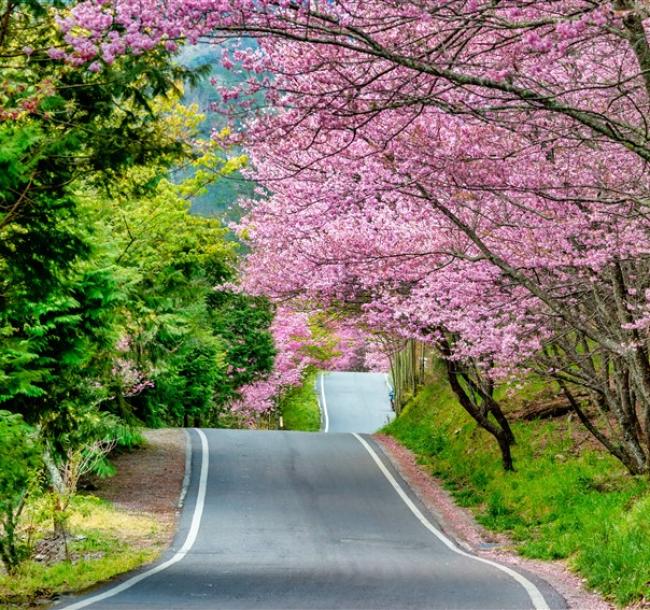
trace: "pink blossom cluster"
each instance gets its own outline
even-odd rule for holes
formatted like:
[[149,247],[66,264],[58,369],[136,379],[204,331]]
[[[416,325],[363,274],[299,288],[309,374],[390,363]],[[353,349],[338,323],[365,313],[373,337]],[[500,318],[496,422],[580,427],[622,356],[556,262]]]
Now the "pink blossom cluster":
[[127,356],[128,352],[131,347],[131,338],[127,335],[121,336],[116,345],[116,350],[123,355],[114,359],[111,373],[113,378],[120,386],[123,397],[133,397],[138,395],[146,390],[154,387],[154,382],[148,378],[146,373],[140,369],[134,361]]
[[[304,380],[305,373],[310,366],[331,370],[350,370],[359,366],[363,353],[371,343],[363,332],[353,325],[340,321],[330,322],[326,332],[315,333],[310,318],[315,312],[304,311],[284,305],[277,308],[271,330],[277,352],[273,370],[266,378],[248,384],[239,390],[240,398],[231,405],[231,411],[239,415],[247,422],[254,426],[257,417],[267,414],[275,409],[283,392],[292,387],[299,386]],[[375,354],[372,361],[376,367],[386,363],[377,354],[374,346]]]
[[258,418],[273,411],[276,406],[276,400],[280,389],[274,378],[252,382],[239,389],[240,398],[230,405],[230,412],[240,417],[242,421],[252,427],[256,425]]
[[[471,44],[463,40],[476,68],[492,75],[497,80],[504,80],[525,67],[546,71],[579,39],[592,38],[594,27],[604,29],[619,24],[622,12],[615,2],[594,3],[587,0],[558,0],[523,4],[517,0],[509,0],[495,4],[486,0],[452,0],[446,3],[426,3],[410,0],[398,3],[387,0],[344,2],[288,2],[273,0],[168,0],[162,5],[156,0],[85,0],[64,11],[58,21],[68,47],[51,49],[53,56],[65,58],[74,65],[111,63],[116,56],[126,53],[141,54],[161,45],[173,49],[176,41],[182,39],[194,43],[203,38],[221,42],[224,38],[241,35],[266,36],[279,30],[297,38],[311,27],[320,43],[334,37],[343,37],[351,48],[362,46],[363,40],[354,34],[368,29],[383,45],[403,49],[403,39],[420,41],[420,45],[440,50],[440,43],[456,28],[476,28],[471,33]],[[233,58],[248,70],[259,73],[268,68],[269,63],[253,60],[254,54]],[[226,56],[225,67],[232,67],[233,60]],[[455,53],[454,45],[447,41],[450,55]],[[487,54],[486,49],[496,48],[504,51]],[[530,61],[535,66],[523,66]]]
[[[393,28],[380,10],[387,2],[354,3],[357,26],[367,32],[372,17],[387,26],[374,32],[387,55],[397,49],[414,62],[423,40],[439,53],[437,62],[414,68],[339,40],[329,45],[298,42],[277,36],[260,41],[275,76],[269,95],[276,109],[250,122],[244,139],[253,160],[252,176],[272,195],[248,203],[249,215],[241,225],[254,250],[247,262],[246,289],[282,300],[296,294],[325,307],[357,307],[360,322],[376,331],[433,342],[453,338],[453,358],[477,361],[497,379],[525,367],[527,361],[556,337],[575,329],[621,355],[634,343],[629,332],[646,328],[648,275],[642,271],[650,253],[650,225],[644,209],[650,190],[645,152],[630,144],[644,129],[649,97],[631,46],[607,29],[620,26],[620,17],[606,4],[590,9],[584,2],[532,3],[525,10],[504,2],[499,17],[535,25],[518,30],[495,26],[466,39],[454,60],[466,69],[468,86],[437,74],[450,59],[434,44],[445,36],[445,22],[424,18],[422,3],[400,3]],[[526,105],[507,88],[541,87],[554,105]],[[638,292],[618,295],[616,268],[624,269],[623,283]],[[600,116],[629,136],[611,135]],[[628,83],[623,95],[614,83]],[[409,40],[420,40],[409,55]]]
[[114,379],[118,380],[122,390],[122,395],[126,397],[132,397],[138,395],[147,389],[154,387],[154,382],[146,377],[146,375],[137,367],[133,361],[125,358],[117,358],[114,362],[112,369],[112,375]]
[[[388,142],[379,139],[391,122],[387,112],[363,141],[348,144],[336,157],[323,154],[323,150],[305,152],[304,139],[313,137],[310,129],[285,131],[276,141],[266,139],[251,146],[257,179],[273,188],[272,197],[256,202],[244,226],[254,248],[248,260],[246,288],[279,298],[298,293],[329,306],[338,302],[359,303],[365,324],[377,330],[432,341],[440,328],[457,336],[457,355],[490,363],[496,373],[505,372],[537,351],[550,335],[554,312],[527,286],[513,283],[446,214],[453,214],[483,240],[492,252],[542,291],[568,303],[575,287],[591,285],[614,259],[647,256],[650,247],[645,217],[628,213],[627,206],[606,200],[585,207],[573,205],[572,200],[594,200],[593,189],[563,186],[579,166],[594,174],[599,185],[609,184],[612,191],[623,192],[633,174],[646,189],[638,161],[610,148],[611,157],[620,160],[615,167],[590,163],[591,151],[584,155],[559,147],[552,162],[538,150],[516,158],[497,152],[526,145],[502,130],[464,125],[432,110]],[[330,140],[323,147],[344,146]]]
[[277,352],[273,370],[266,378],[252,382],[239,390],[240,398],[230,406],[232,412],[242,416],[244,420],[254,424],[256,416],[266,414],[274,410],[281,392],[290,387],[298,385],[302,382],[304,372],[313,361],[306,350],[311,338],[311,331],[307,314],[282,306],[277,309],[271,330]]
[[390,353],[382,343],[376,340],[370,340],[365,343],[364,362],[364,367],[370,371],[386,373],[390,370]]

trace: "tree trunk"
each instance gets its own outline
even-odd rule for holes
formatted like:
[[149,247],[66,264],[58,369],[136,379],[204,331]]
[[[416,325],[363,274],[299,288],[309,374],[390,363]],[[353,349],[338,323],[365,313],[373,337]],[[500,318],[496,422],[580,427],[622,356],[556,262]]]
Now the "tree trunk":
[[68,544],[68,536],[65,511],[66,511],[65,500],[69,492],[58,468],[55,463],[50,450],[47,445],[43,453],[43,459],[49,478],[50,484],[53,490],[52,507],[52,516],[53,532],[55,540],[60,540],[63,545],[66,559],[70,559]]
[[[496,440],[500,449],[503,467],[505,471],[515,471],[511,452],[511,448],[515,441],[514,435],[505,416],[496,402],[492,401],[499,415],[498,420],[492,407],[488,411],[484,411],[481,407],[466,390],[461,383],[464,374],[459,368],[457,363],[445,358],[448,379],[451,387],[465,411],[475,420],[478,425],[492,435]],[[496,424],[489,420],[486,413],[491,412],[495,416]]]
[[501,452],[503,469],[509,472],[515,472],[511,451],[511,447],[514,441],[514,436],[512,442],[502,434],[497,434],[496,438]]

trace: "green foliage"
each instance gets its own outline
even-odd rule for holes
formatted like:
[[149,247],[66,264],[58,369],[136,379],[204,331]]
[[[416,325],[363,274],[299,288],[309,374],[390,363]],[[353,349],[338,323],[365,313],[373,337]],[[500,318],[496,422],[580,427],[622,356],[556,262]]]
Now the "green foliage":
[[21,416],[0,410],[0,558],[9,573],[14,573],[21,561],[26,555],[27,547],[24,541],[20,538],[18,530],[19,520],[31,487],[34,483],[40,464],[41,449],[36,440],[34,432],[24,421]]
[[164,364],[164,369],[155,376],[155,386],[141,400],[146,410],[141,414],[148,424],[160,424],[169,423],[184,426],[208,424],[214,414],[215,403],[214,397],[218,380],[224,376],[221,345],[217,338],[211,336],[207,329],[205,335],[196,337],[190,342],[187,337],[180,351],[173,354]]
[[[196,74],[176,65],[164,50],[119,58],[98,75],[51,59],[45,50],[61,42],[46,4],[33,2],[9,5],[0,25],[0,51],[7,59],[1,69],[0,114],[8,119],[0,127],[0,404],[36,425],[62,460],[75,443],[87,443],[104,437],[105,429],[115,424],[114,419],[96,416],[102,410],[129,422],[145,421],[150,424],[214,421],[219,409],[235,395],[240,384],[270,368],[269,305],[242,295],[222,295],[212,300],[214,286],[232,278],[236,257],[235,246],[217,221],[189,215],[189,200],[223,177],[244,167],[246,157],[226,155],[213,141],[200,139],[201,116],[195,107],[182,107],[182,81],[195,82]],[[169,177],[177,168],[184,178],[178,185]],[[23,46],[36,49],[29,57],[22,52]],[[236,334],[245,330],[249,335],[242,343]],[[123,339],[129,347],[116,348]]]
[[[151,427],[167,423],[177,425],[220,425],[219,418],[224,405],[236,395],[237,387],[272,367],[272,343],[268,328],[272,318],[271,306],[264,300],[224,291],[215,292],[215,287],[233,277],[236,258],[236,245],[216,219],[196,217],[190,214],[188,197],[208,181],[230,174],[244,162],[239,158],[225,160],[213,146],[201,146],[201,155],[189,165],[197,171],[177,185],[164,176],[166,169],[153,164],[132,170],[121,180],[115,182],[111,197],[96,189],[89,189],[84,198],[85,205],[96,213],[96,224],[116,274],[120,278],[124,301],[121,307],[121,333],[128,341],[128,348],[121,356],[151,382],[144,392],[132,392],[115,378],[111,388],[114,398],[103,406],[123,418],[141,420]],[[174,129],[193,131],[196,115],[187,116],[187,110],[166,104],[170,114],[163,119]]]
[[281,396],[279,404],[279,409],[284,421],[284,427],[288,430],[311,431],[319,431],[321,426],[321,420],[320,409],[314,388],[316,383],[317,371],[312,369],[308,371],[301,386],[292,387]]
[[30,423],[38,423],[42,435],[56,440],[57,446],[82,441],[81,432],[89,432],[99,421],[93,414],[97,404],[104,394],[98,382],[107,372],[116,335],[116,307],[120,297],[109,271],[85,267],[62,279],[40,300],[22,302],[23,340],[35,352],[27,373],[33,375],[38,374],[38,391],[9,396],[6,404],[14,411],[23,413]]
[[118,421],[114,427],[113,427],[111,436],[115,439],[116,447],[120,450],[130,451],[143,446],[146,444],[146,440],[140,428],[135,427]]
[[[0,113],[10,119],[0,123],[0,361],[0,403],[5,409],[23,414],[28,422],[38,424],[41,434],[54,440],[54,450],[61,449],[63,435],[83,429],[95,435],[93,428],[79,422],[90,422],[98,404],[107,397],[104,381],[110,374],[113,350],[118,334],[121,293],[118,278],[103,258],[102,236],[96,232],[87,209],[80,206],[78,192],[82,180],[103,189],[134,166],[155,161],[161,167],[175,163],[189,146],[177,133],[164,128],[151,100],[177,90],[176,80],[185,72],[173,65],[165,52],[121,58],[99,75],[51,60],[45,50],[59,42],[47,3],[30,2],[9,4],[0,25],[0,51],[6,59],[1,69]],[[22,52],[23,45],[37,49],[29,58]]]
[[175,185],[156,175],[160,168],[152,166],[129,173],[116,187],[119,197],[103,198],[99,192],[89,193],[89,204],[100,211],[99,221],[104,233],[104,242],[111,245],[110,255],[118,276],[122,278],[121,288],[124,294],[121,334],[128,338],[129,350],[122,355],[147,376],[154,386],[140,395],[129,397],[128,388],[119,387],[119,379],[111,388],[118,394],[116,414],[129,418],[134,417],[151,425],[159,425],[166,422],[181,425],[200,420],[212,408],[214,388],[220,376],[224,375],[223,349],[218,337],[214,336],[206,300],[216,283],[228,276],[234,260],[234,245],[225,239],[225,232],[216,220],[197,218],[190,215],[188,202],[181,194],[187,184]]
[[623,606],[647,595],[647,583],[650,579],[650,517],[649,486],[646,479],[629,477],[615,460],[599,449],[575,449],[574,430],[570,421],[515,423],[513,427],[518,443],[513,449],[517,472],[505,473],[501,470],[497,451],[487,434],[476,426],[458,405],[451,390],[442,378],[423,388],[410,402],[399,417],[384,429],[414,452],[422,464],[442,480],[461,505],[471,507],[482,524],[491,529],[507,532],[517,541],[519,552],[530,557],[545,559],[566,558],[591,584]]
[[259,297],[220,291],[216,291],[208,297],[208,305],[211,311],[212,325],[214,331],[225,343],[225,359],[229,366],[228,375],[218,389],[218,404],[224,404],[236,396],[237,389],[262,377],[273,369],[275,350],[273,339],[269,329],[273,319],[273,310],[268,300]]

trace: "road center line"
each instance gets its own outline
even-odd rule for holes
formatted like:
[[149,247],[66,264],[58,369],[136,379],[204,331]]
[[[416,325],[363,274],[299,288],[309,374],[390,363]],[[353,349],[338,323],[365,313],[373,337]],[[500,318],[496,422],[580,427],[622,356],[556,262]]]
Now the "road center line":
[[63,607],[59,610],[79,610],[114,596],[130,588],[149,577],[161,572],[182,560],[192,548],[197,538],[204,509],[207,486],[209,459],[209,449],[207,437],[201,429],[195,429],[201,441],[201,464],[198,493],[196,503],[189,531],[182,547],[168,560],[111,588],[104,592]]
[[324,380],[325,374],[321,373],[320,379],[321,401],[322,406],[324,423],[322,432],[327,433],[329,430],[329,418],[324,388]]
[[428,520],[409,497],[402,487],[396,480],[372,448],[360,435],[353,433],[354,437],[362,444],[382,473],[420,523],[451,550],[460,555],[494,567],[509,575],[525,589],[533,604],[534,610],[549,610],[548,604],[536,585],[517,572],[505,566],[487,559],[470,554],[460,549]]

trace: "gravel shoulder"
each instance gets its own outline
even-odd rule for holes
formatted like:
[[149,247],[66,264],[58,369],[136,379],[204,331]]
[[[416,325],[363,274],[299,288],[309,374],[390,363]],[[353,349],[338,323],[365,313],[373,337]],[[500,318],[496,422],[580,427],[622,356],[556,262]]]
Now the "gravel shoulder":
[[469,510],[459,507],[440,483],[418,464],[413,453],[388,436],[378,434],[373,436],[381,446],[385,454],[418,497],[435,517],[442,529],[462,546],[477,555],[497,561],[503,564],[529,571],[542,577],[564,597],[570,610],[610,610],[614,607],[597,594],[586,590],[582,579],[569,570],[564,561],[539,561],[523,558],[514,552],[514,543],[506,536],[488,531],[476,522]]
[[132,513],[154,515],[160,526],[161,535],[169,544],[174,534],[179,513],[179,503],[185,471],[186,435],[183,429],[144,430],[146,445],[132,452],[121,454],[112,460],[117,469],[117,474],[110,478],[94,482],[96,487],[92,494],[112,503],[116,509]]

